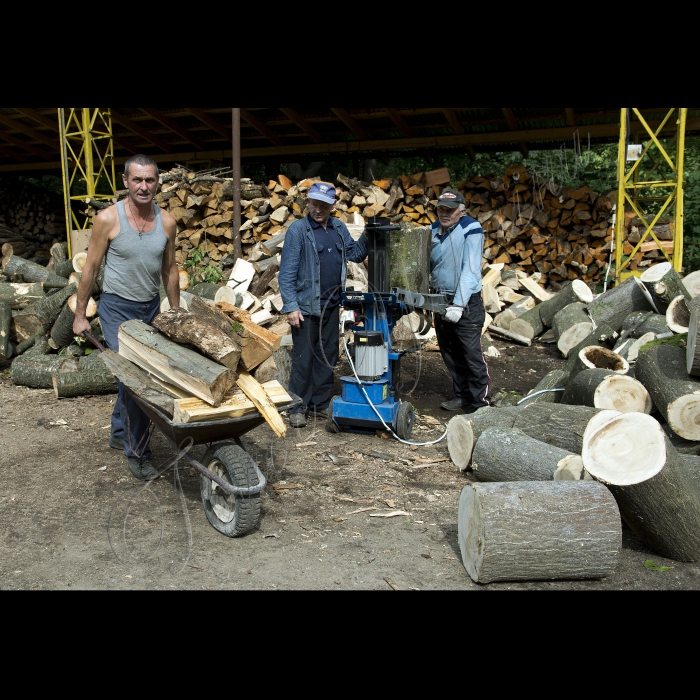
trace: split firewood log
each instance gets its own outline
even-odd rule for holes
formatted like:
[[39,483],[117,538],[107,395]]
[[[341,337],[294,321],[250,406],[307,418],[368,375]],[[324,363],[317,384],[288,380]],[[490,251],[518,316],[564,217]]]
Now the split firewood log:
[[53,377],[59,374],[78,371],[78,360],[72,357],[50,356],[29,356],[26,352],[24,355],[15,359],[11,368],[11,379],[16,386],[24,386],[36,389],[51,389],[53,385]]
[[700,441],[700,384],[688,376],[686,365],[687,357],[683,349],[666,345],[648,347],[639,357],[636,368],[636,377],[648,390],[655,405],[664,417],[675,433],[687,440]]
[[579,373],[569,385],[562,399],[563,403],[571,405],[586,406],[600,409],[613,410],[623,413],[643,413],[650,414],[653,406],[649,393],[641,383],[634,379],[605,369],[590,369]]
[[692,297],[685,287],[679,275],[673,268],[672,263],[663,263],[650,268],[641,276],[641,282],[646,288],[650,294],[659,314],[665,315],[671,302],[678,296],[684,296],[688,301],[692,301]]
[[570,351],[574,348],[582,341],[588,337],[593,330],[593,324],[586,312],[586,306],[582,303],[578,302],[570,305],[559,311],[553,319],[552,325],[559,349],[565,357],[568,357]]
[[632,314],[639,311],[650,311],[650,305],[641,288],[641,284],[637,277],[631,277],[621,285],[612,289],[596,298],[588,307],[588,311],[598,326],[605,324],[619,334],[625,321]]
[[[460,501],[458,533],[463,563],[473,581],[484,584],[500,581],[579,580],[606,578],[615,572],[622,547],[622,532],[619,511],[615,500],[607,488],[595,482],[550,483],[521,482],[508,484],[471,484],[464,488]],[[522,545],[524,540],[531,544],[526,547]]]
[[644,544],[662,556],[678,561],[700,561],[700,484],[692,478],[684,461],[675,450],[659,425],[653,418],[640,414],[625,414],[592,427],[584,439],[583,459],[585,468],[595,479],[607,485],[617,500],[623,517]]

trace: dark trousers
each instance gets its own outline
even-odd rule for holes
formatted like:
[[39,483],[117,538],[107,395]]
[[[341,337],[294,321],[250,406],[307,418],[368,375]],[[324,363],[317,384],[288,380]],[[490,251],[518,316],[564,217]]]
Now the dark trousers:
[[294,342],[289,390],[301,398],[303,405],[291,413],[305,413],[326,410],[330,403],[334,379],[334,371],[339,358],[339,306],[334,309],[324,311],[322,317],[311,317],[307,316],[299,329],[292,328],[292,337]]
[[485,320],[485,311],[481,294],[475,294],[471,298],[462,318],[458,324],[449,323],[440,316],[436,316],[435,327],[443,359],[454,381],[454,391],[457,398],[461,399],[465,407],[472,406],[477,409],[491,404],[490,387],[490,377],[487,364],[484,357],[481,343],[482,331]]
[[[150,427],[150,420],[146,415],[128,395],[121,383],[117,382],[119,391],[111,421],[112,433],[117,440],[125,440],[125,456],[146,459],[152,457],[150,448],[146,443],[148,438],[146,436]],[[108,348],[117,353],[119,349],[118,338],[119,327],[124,323],[131,320],[140,320],[149,325],[160,312],[160,298],[156,297],[152,302],[140,303],[127,300],[115,295],[103,294],[100,300],[98,311],[103,333]],[[130,431],[127,432],[127,418]]]

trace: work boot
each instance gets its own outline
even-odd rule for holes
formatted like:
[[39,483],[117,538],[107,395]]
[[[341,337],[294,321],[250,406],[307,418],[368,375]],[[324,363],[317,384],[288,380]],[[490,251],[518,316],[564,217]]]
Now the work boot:
[[149,459],[128,458],[128,465],[131,472],[136,478],[142,481],[152,481],[158,478],[159,475]]
[[446,402],[441,405],[441,408],[446,411],[455,412],[462,410],[468,410],[473,407],[463,402],[461,399],[457,398],[453,400]]
[[307,427],[307,415],[300,413],[295,414],[291,414],[289,417],[290,427],[299,429]]
[[116,438],[114,434],[110,434],[110,438],[109,442],[110,448],[117,450],[124,451],[124,440]]

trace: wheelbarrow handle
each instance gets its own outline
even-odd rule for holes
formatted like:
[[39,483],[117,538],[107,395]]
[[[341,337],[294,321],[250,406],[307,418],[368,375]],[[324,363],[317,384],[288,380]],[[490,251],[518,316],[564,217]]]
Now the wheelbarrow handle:
[[100,353],[105,353],[106,349],[103,345],[92,336],[89,331],[84,331],[83,336],[87,339],[97,348]]

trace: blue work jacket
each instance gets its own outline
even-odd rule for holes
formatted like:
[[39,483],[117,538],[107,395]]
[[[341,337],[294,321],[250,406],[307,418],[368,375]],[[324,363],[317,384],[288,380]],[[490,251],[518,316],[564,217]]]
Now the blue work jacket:
[[[298,311],[307,316],[321,317],[321,302],[320,265],[315,236],[307,217],[292,224],[285,237],[279,279],[280,292],[284,303],[282,313],[287,314]],[[354,241],[346,225],[339,220],[331,217],[327,229],[336,231],[343,250],[343,259],[341,285],[344,292],[347,281],[347,261],[360,263],[367,258],[369,242],[365,233],[358,241]]]

